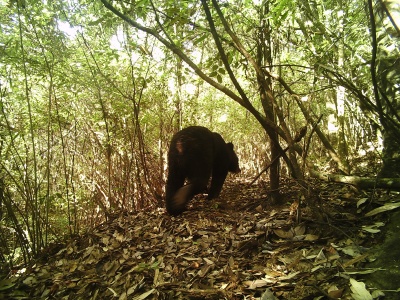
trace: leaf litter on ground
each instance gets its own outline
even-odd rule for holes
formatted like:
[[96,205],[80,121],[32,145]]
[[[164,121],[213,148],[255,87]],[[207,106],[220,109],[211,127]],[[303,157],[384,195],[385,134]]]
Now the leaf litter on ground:
[[[368,259],[368,249],[374,242],[385,221],[359,217],[368,201],[358,201],[363,198],[371,198],[367,192],[357,193],[349,186],[331,183],[307,182],[311,188],[306,192],[303,187],[290,179],[282,183],[281,193],[286,205],[273,206],[269,204],[268,194],[262,184],[248,186],[246,182],[227,182],[220,198],[216,201],[207,201],[204,196],[198,196],[190,204],[187,212],[177,217],[170,217],[163,209],[133,214],[125,212],[116,213],[107,221],[91,231],[59,244],[54,244],[44,250],[41,256],[28,268],[0,282],[0,299],[39,299],[263,299],[339,299],[373,299],[365,284],[356,280],[357,274],[376,271],[362,268],[362,262]],[[382,292],[374,291],[375,295],[382,296]]]

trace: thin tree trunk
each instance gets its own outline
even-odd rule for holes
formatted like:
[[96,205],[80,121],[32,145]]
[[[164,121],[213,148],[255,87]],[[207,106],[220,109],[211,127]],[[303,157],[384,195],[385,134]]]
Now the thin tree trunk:
[[[338,153],[341,161],[345,169],[345,175],[350,173],[348,161],[347,159],[348,155],[348,149],[345,132],[345,88],[342,86],[337,86],[337,97],[336,101],[337,109],[338,136]],[[338,13],[339,27],[338,29],[340,38],[339,42],[338,51],[338,68],[342,70],[344,63],[344,26],[344,14],[342,2],[341,0],[339,2],[340,7]]]

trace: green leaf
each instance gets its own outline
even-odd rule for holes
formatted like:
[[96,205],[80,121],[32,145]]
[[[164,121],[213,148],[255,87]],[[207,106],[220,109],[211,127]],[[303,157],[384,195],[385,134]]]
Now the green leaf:
[[287,12],[284,12],[280,19],[280,23],[281,22],[286,19],[289,13],[289,10],[285,11]]
[[147,0],[143,0],[141,1],[140,1],[135,4],[135,7],[139,7],[147,5],[148,0],[147,2]]
[[3,290],[5,290],[13,287],[16,283],[12,283],[10,280],[6,279],[5,279],[0,281],[0,291]]
[[288,2],[292,0],[284,0],[280,2],[279,3],[276,7],[271,10],[272,13],[277,13],[275,14],[279,16],[283,9],[286,8],[293,6],[291,5],[287,5]]
[[157,269],[160,267],[158,267],[160,263],[160,261],[156,261],[149,267],[152,269]]
[[89,26],[94,26],[99,24],[105,20],[105,17],[101,17],[103,18],[100,18],[94,21],[88,23]]

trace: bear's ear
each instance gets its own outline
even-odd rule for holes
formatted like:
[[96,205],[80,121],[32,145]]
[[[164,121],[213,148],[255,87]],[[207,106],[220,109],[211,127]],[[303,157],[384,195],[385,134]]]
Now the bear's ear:
[[232,151],[234,147],[232,143],[230,142],[226,144],[228,145],[226,146],[228,146]]

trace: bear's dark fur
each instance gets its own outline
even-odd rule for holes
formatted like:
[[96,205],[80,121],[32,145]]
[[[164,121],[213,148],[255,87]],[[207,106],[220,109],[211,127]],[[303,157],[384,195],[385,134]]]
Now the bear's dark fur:
[[[168,157],[169,163],[169,168],[166,191],[166,207],[169,214],[173,215],[177,215],[183,212],[188,201],[195,195],[202,192],[207,188],[207,184],[212,174],[212,180],[208,196],[209,200],[218,197],[228,172],[228,171],[237,173],[241,171],[238,164],[238,159],[233,149],[233,144],[225,142],[220,134],[211,131],[204,127],[198,126],[193,126],[184,129],[175,134],[171,141]],[[188,184],[184,186],[185,179],[188,179]]]

